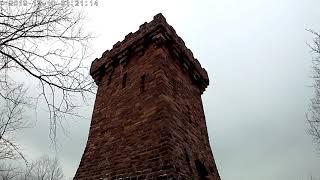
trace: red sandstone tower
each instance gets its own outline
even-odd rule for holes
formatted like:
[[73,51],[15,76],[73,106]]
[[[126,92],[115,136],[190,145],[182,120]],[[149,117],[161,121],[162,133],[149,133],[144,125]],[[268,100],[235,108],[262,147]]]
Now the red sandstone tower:
[[151,22],[142,24],[137,32],[128,34],[123,41],[115,44],[112,50],[104,52],[102,57],[93,61],[90,72],[98,87],[87,144],[78,169],[74,179],[78,180],[115,179],[205,179],[220,180],[219,174],[209,144],[204,113],[202,104],[201,95],[209,83],[207,72],[201,66],[190,50],[186,47],[183,41],[175,32],[162,15],[158,13]]

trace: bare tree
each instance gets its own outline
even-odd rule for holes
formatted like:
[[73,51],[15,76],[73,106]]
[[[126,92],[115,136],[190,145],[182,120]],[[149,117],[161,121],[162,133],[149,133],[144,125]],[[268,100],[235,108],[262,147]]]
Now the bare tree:
[[0,179],[3,180],[63,180],[64,176],[62,168],[57,158],[52,159],[47,156],[42,156],[37,160],[29,164],[24,169],[22,166],[16,165],[18,166],[14,166],[11,164],[6,164],[4,163],[0,164]]
[[310,32],[314,35],[313,42],[312,44],[308,44],[313,54],[314,54],[313,59],[313,67],[312,65],[313,73],[312,77],[313,79],[313,85],[314,95],[312,99],[311,97],[311,102],[310,104],[309,111],[306,115],[308,124],[309,124],[309,131],[313,138],[315,142],[319,145],[320,145],[320,34],[312,30],[307,30]]
[[319,178],[316,178],[311,175],[310,178],[310,180],[320,180]]
[[0,164],[0,179],[3,180],[14,180],[19,178],[20,174],[19,168],[12,166],[14,165]]
[[6,86],[2,87],[0,83],[0,95],[3,99],[0,102],[0,108],[1,106],[0,113],[0,160],[24,158],[24,157],[20,150],[18,145],[15,141],[15,134],[19,130],[27,127],[27,120],[23,120],[23,114],[26,106],[28,105],[24,96],[25,90],[19,85],[10,84],[7,82]]
[[[17,105],[16,101],[6,96],[16,94],[16,91],[20,91],[19,101],[23,99],[22,97],[27,97],[30,103],[37,107],[38,102],[44,102],[48,111],[48,119],[50,119],[50,138],[55,141],[57,134],[57,128],[67,115],[76,115],[74,110],[78,107],[78,95],[82,96],[84,101],[86,96],[84,93],[93,93],[94,84],[88,72],[88,67],[83,65],[83,61],[86,57],[87,51],[87,43],[90,37],[88,34],[85,34],[82,27],[83,19],[82,13],[70,6],[60,4],[56,1],[33,1],[31,3],[24,1],[26,6],[11,6],[8,4],[0,5],[0,102],[16,105],[16,107],[11,107],[11,110],[6,110],[6,106],[0,106],[0,112],[9,113],[15,115],[9,118],[4,116],[3,122],[8,121],[18,123],[19,127],[8,129],[5,123],[0,125],[7,132],[13,131],[23,126],[21,113],[23,108],[21,101]],[[30,82],[36,82],[38,86],[38,90],[32,90],[32,96],[29,97],[25,91],[25,81]],[[15,149],[18,147],[2,135],[0,138],[0,148],[11,148]],[[30,97],[34,97],[34,101],[30,101]],[[8,152],[0,150],[0,157],[2,152]],[[5,156],[13,156],[10,153]],[[19,111],[19,113],[12,113],[15,111]]]
[[43,156],[34,162],[27,168],[23,178],[26,180],[60,180],[64,179],[64,176],[62,168],[57,158],[51,159],[47,156]]

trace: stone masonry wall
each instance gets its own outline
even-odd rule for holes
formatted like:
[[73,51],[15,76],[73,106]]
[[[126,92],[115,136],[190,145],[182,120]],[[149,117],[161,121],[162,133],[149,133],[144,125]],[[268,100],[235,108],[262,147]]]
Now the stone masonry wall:
[[208,78],[206,72],[188,50],[182,46],[181,40],[167,23],[162,15],[156,15],[153,21],[140,27],[139,31],[127,36],[123,42],[117,43],[111,51],[107,51],[101,58],[94,61],[91,68],[91,73],[97,84],[98,88],[87,144],[78,169],[74,178],[78,180],[109,179],[205,179],[220,180],[211,150],[208,138],[205,119],[202,104],[201,95],[208,83]]
[[[105,76],[102,81],[98,89],[96,101],[92,118],[91,126],[87,145],[78,170],[75,179],[96,179],[108,177],[110,179],[116,179],[128,177],[147,178],[160,175],[158,170],[162,169],[161,174],[168,174],[166,170],[170,168],[169,163],[170,156],[165,144],[168,144],[161,137],[161,133],[165,134],[166,128],[167,113],[163,111],[164,102],[160,97],[162,93],[163,75],[163,70],[156,65],[160,62],[157,58],[158,54],[156,49],[150,47],[141,58],[137,56],[132,58],[127,66],[122,68],[116,68],[111,77]],[[124,73],[127,77],[125,87],[122,84]],[[141,89],[142,78],[144,76],[144,90]]]
[[165,70],[166,78],[165,82],[167,89],[164,95],[166,98],[168,106],[166,106],[170,121],[169,122],[169,130],[171,138],[169,142],[173,149],[173,153],[174,155],[173,160],[176,171],[188,177],[198,177],[200,172],[197,169],[196,161],[201,162],[208,172],[208,175],[215,179],[220,179],[219,176],[210,147],[201,97],[201,92],[197,86],[192,81],[189,76],[185,76],[188,74],[188,70],[180,66],[180,60],[171,53],[170,50],[166,49],[166,56],[163,68]]

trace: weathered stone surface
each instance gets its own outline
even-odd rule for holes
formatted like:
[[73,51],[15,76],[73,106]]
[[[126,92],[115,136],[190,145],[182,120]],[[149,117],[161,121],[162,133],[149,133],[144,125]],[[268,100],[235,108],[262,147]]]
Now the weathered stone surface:
[[209,83],[207,73],[193,56],[191,51],[186,48],[181,38],[177,36],[173,28],[167,24],[165,18],[159,13],[150,23],[144,23],[137,32],[128,34],[124,40],[115,44],[112,50],[104,52],[100,59],[93,61],[90,73],[98,85],[98,89],[87,144],[78,169],[74,178],[79,180],[104,179],[207,179],[220,180],[219,174],[216,167],[209,143],[202,103],[201,95]]

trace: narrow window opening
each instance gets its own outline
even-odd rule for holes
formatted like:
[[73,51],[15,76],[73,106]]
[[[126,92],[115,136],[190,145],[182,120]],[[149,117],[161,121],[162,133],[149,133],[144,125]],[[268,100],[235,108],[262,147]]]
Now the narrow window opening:
[[126,86],[127,78],[127,74],[126,72],[123,76],[122,83],[122,88],[125,88]]
[[140,91],[142,94],[145,90],[145,75],[142,75],[141,78]]
[[113,68],[108,76],[107,85],[110,85],[111,84],[113,72],[114,71]]
[[172,79],[172,86],[173,92],[173,96],[176,96],[177,92],[177,83],[175,79]]
[[187,162],[190,173],[192,174],[192,169],[190,159],[188,153],[186,149],[184,149],[185,157],[185,158]]
[[192,123],[192,116],[190,107],[187,105],[186,104],[187,112],[187,116],[189,123]]
[[112,74],[111,73],[108,77],[108,80],[107,85],[110,85],[111,83],[112,78]]
[[208,176],[208,172],[207,169],[203,163],[199,160],[195,160],[195,164],[198,174],[198,175],[200,178],[201,179],[206,179],[206,176]]

